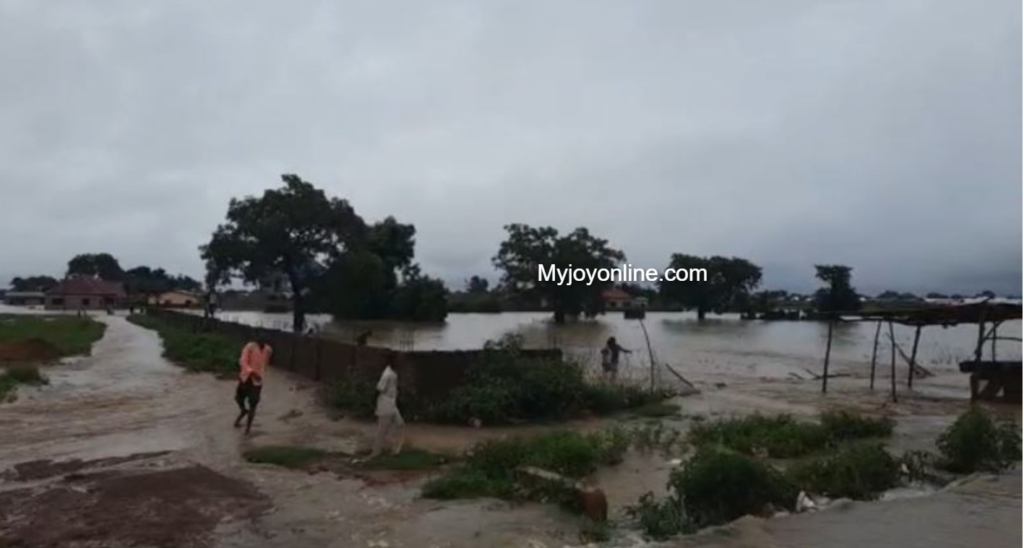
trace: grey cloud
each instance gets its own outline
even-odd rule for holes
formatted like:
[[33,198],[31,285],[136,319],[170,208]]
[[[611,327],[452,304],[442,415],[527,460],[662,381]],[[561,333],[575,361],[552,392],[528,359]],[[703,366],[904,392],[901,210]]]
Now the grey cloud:
[[418,255],[427,270],[452,282],[488,270],[506,222],[585,226],[625,250],[634,265],[662,267],[671,252],[738,254],[765,265],[767,283],[796,289],[813,287],[813,263],[850,263],[861,289],[1019,290],[1021,275],[1021,132],[1020,3],[1009,0],[975,3],[953,1],[789,2],[443,2],[343,3],[310,0],[297,7],[275,2],[0,1],[0,195],[11,199],[0,217],[0,282],[14,275],[60,271],[71,254],[107,250],[129,265],[154,264],[200,276],[197,247],[222,218],[229,199],[278,184],[279,173],[295,172],[353,203],[368,220],[391,214],[418,227]]

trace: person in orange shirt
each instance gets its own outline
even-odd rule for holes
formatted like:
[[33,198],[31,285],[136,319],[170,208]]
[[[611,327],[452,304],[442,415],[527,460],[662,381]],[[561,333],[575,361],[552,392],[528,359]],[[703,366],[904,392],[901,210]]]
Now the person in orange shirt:
[[242,418],[247,418],[245,434],[249,435],[254,418],[256,409],[260,399],[263,381],[266,376],[272,354],[272,349],[262,337],[255,341],[247,343],[242,349],[239,361],[240,368],[238,385],[236,389],[235,400],[241,412],[234,423],[235,428],[241,427]]

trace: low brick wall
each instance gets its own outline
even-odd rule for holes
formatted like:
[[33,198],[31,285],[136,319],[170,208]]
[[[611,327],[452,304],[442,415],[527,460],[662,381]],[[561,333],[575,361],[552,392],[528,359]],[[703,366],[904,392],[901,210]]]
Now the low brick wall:
[[[305,336],[289,332],[256,327],[164,309],[149,309],[148,314],[159,318],[170,325],[195,332],[215,332],[238,340],[240,345],[261,336],[273,347],[272,367],[291,371],[316,381],[331,384],[344,380],[370,380],[375,382],[383,370],[389,355],[393,361],[393,367],[399,376],[400,390],[405,396],[427,401],[441,400],[464,382],[467,372],[483,355],[483,350],[449,351],[404,351],[372,346],[360,346],[317,337]],[[523,351],[530,356],[561,361],[563,357],[561,349],[536,349]]]

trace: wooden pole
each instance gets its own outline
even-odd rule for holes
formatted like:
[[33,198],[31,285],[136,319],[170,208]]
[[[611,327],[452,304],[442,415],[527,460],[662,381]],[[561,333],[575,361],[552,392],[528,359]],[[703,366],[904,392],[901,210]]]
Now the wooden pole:
[[880,319],[876,325],[876,330],[874,338],[870,378],[870,389],[873,390],[875,384],[876,370],[878,347],[880,332],[882,326],[882,322]]
[[994,323],[992,331],[991,340],[992,340],[991,345],[991,358],[994,363],[996,359],[996,347],[998,323]]
[[655,359],[647,331],[642,319],[638,319],[639,322],[642,328],[649,354],[650,364],[650,388],[652,392],[655,390]]
[[907,383],[908,389],[912,388],[916,365],[916,357],[922,328],[919,324],[916,328],[915,333],[911,354],[909,368],[908,379]]
[[823,368],[822,383],[822,392],[823,394],[827,392],[827,382],[829,369],[830,353],[832,344],[834,320],[830,318],[828,325],[828,331],[826,351]]
[[894,335],[893,321],[889,321],[889,332],[891,347],[891,395],[893,403],[897,401],[896,388],[896,345]]

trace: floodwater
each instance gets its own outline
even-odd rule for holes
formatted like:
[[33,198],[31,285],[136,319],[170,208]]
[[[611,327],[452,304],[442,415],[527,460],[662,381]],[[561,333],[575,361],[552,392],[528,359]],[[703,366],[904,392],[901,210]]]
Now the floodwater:
[[[504,313],[500,314],[450,314],[445,323],[429,325],[394,322],[332,323],[328,316],[312,315],[308,323],[319,326],[325,336],[351,341],[359,333],[372,328],[370,344],[410,350],[435,350],[478,349],[487,341],[512,333],[522,335],[530,347],[558,347],[587,362],[597,362],[599,349],[609,337],[615,336],[621,345],[636,352],[623,356],[624,369],[649,365],[648,342],[657,362],[670,364],[693,381],[724,382],[738,378],[786,379],[795,376],[806,377],[808,369],[820,374],[826,347],[828,325],[820,322],[744,321],[733,315],[711,317],[699,323],[693,313],[649,313],[643,323],[610,313],[597,319],[555,326],[546,313]],[[958,362],[972,357],[978,333],[975,326],[964,325],[949,328],[933,327],[923,328],[916,362],[935,373],[956,373]],[[834,333],[829,370],[860,376],[868,375],[876,325],[865,323],[837,324]],[[223,312],[218,315],[223,320],[281,329],[290,329],[291,315],[253,312]],[[879,374],[886,374],[891,360],[887,326],[883,327],[878,350]],[[1021,343],[1000,340],[996,355],[1002,359],[1021,359]],[[914,334],[912,328],[893,326],[897,344],[909,356]],[[1001,325],[999,334],[1021,338],[1022,322],[1016,321]],[[897,369],[905,371],[905,362],[897,352]]]
[[[433,502],[419,499],[417,484],[367,488],[358,482],[244,465],[239,453],[252,445],[300,444],[350,452],[364,445],[373,425],[328,420],[316,404],[313,384],[283,373],[269,380],[252,438],[243,438],[228,425],[235,415],[231,382],[186,373],[161,358],[158,336],[116,317],[99,316],[109,328],[90,356],[47,368],[50,386],[20,390],[17,402],[0,406],[0,469],[35,459],[99,458],[154,451],[174,452],[147,466],[163,467],[195,462],[253,484],[273,500],[274,509],[253,523],[225,524],[212,543],[216,546],[303,547],[337,546],[507,546],[556,547],[577,545],[578,524],[551,505],[512,506],[494,501]],[[821,395],[816,382],[788,377],[787,370],[819,369],[826,330],[816,323],[768,323],[721,319],[699,324],[686,314],[651,314],[645,322],[657,357],[678,365],[702,387],[702,394],[680,399],[686,416],[755,411],[811,414],[835,403],[893,413],[898,422],[895,449],[930,449],[935,438],[966,405],[966,380],[955,372],[955,361],[970,356],[972,328],[926,329],[921,346],[922,364],[953,374],[947,386],[933,378],[923,379],[912,392],[901,387],[899,404],[889,404],[884,393],[867,391],[863,378],[839,378],[827,397]],[[1018,470],[993,480],[979,478],[942,492],[872,503],[843,503],[827,510],[769,520],[748,518],[715,531],[662,544],[666,546],[767,547],[835,546],[976,547],[1017,546],[1021,541],[1021,476]],[[629,348],[643,349],[644,339],[638,323],[610,317],[555,329],[539,314],[453,315],[442,328],[376,327],[377,340],[397,342],[411,333],[415,348],[471,348],[507,332],[521,332],[537,346],[552,344],[571,349],[596,345],[612,334]],[[667,472],[665,459],[653,456],[600,479],[616,509],[648,489],[657,490]],[[833,349],[837,370],[865,370],[870,359],[872,327],[855,325],[840,328]],[[409,425],[410,445],[431,448],[478,438],[489,431]],[[612,546],[651,546],[631,534],[612,539]],[[999,355],[1020,355],[1020,348],[1007,343]],[[341,326],[333,329],[344,335],[362,326]],[[1003,329],[1019,337],[1020,324]],[[905,341],[910,333],[900,329],[896,338]],[[643,362],[634,355],[629,363],[639,368]],[[275,321],[257,314],[250,321]],[[943,397],[927,395],[946,387]],[[1019,406],[1007,412],[1020,419]]]

